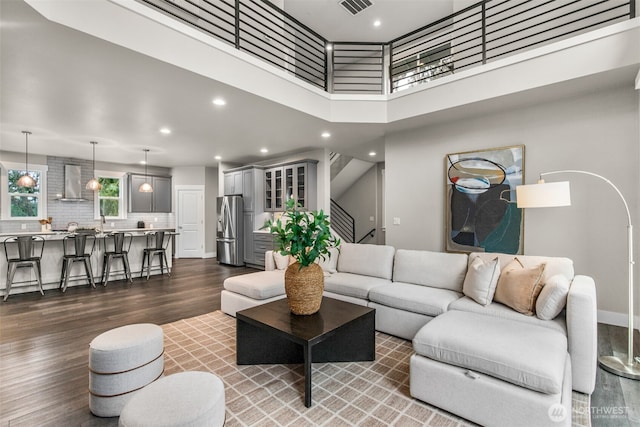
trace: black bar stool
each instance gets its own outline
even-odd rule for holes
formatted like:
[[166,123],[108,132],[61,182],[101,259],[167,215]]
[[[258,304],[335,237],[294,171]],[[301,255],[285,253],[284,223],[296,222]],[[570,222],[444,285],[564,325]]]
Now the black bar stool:
[[[59,288],[62,288],[62,292],[66,291],[72,266],[75,261],[83,261],[85,271],[87,279],[92,288],[95,288],[95,283],[93,277],[93,272],[90,260],[94,250],[96,239],[94,234],[84,233],[78,233],[63,237],[63,261]],[[89,252],[87,252],[87,242],[88,238],[91,242],[91,247]]]
[[[130,282],[132,282],[131,272],[129,267],[128,252],[130,248],[133,237],[131,233],[116,232],[104,235],[104,246],[103,265],[101,277],[101,281],[104,286],[106,286],[108,282],[111,269],[111,264],[114,259],[122,259],[126,278]],[[126,243],[128,239],[128,244]]]
[[[44,247],[44,238],[41,236],[11,236],[6,238],[3,242],[7,264],[6,293],[4,297],[4,302],[8,298],[15,274],[16,269],[26,267],[34,268],[41,295],[44,295],[42,284],[41,269],[41,260]],[[38,252],[38,245],[40,247]]]
[[161,274],[164,274],[164,263],[166,266],[169,277],[171,272],[169,266],[166,254],[166,250],[171,241],[172,234],[168,232],[160,231],[146,233],[147,239],[147,246],[143,251],[142,267],[140,276],[142,278],[146,260],[147,266],[147,280],[149,280],[153,257],[157,255],[160,257],[160,264]]

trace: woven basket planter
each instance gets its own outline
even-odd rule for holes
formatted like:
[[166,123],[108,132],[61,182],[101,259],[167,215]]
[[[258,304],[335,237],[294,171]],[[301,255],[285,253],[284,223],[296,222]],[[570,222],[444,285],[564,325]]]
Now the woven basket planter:
[[322,299],[324,287],[324,276],[322,268],[317,264],[314,263],[309,266],[300,269],[300,264],[297,261],[293,264],[289,265],[285,272],[285,289],[290,309],[293,314],[302,315],[310,315],[319,311]]

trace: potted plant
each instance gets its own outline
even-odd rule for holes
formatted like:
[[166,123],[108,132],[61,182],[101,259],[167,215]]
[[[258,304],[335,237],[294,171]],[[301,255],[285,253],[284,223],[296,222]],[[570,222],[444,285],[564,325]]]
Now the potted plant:
[[331,232],[328,216],[324,214],[322,210],[309,212],[304,210],[294,199],[289,199],[286,204],[283,216],[275,221],[269,220],[264,223],[263,229],[267,229],[275,236],[276,252],[293,257],[295,261],[289,265],[285,272],[285,288],[291,312],[295,314],[306,315],[316,313],[320,308],[324,286],[324,276],[321,266],[316,262],[319,258],[324,260],[332,255],[328,249],[339,246],[340,242]]

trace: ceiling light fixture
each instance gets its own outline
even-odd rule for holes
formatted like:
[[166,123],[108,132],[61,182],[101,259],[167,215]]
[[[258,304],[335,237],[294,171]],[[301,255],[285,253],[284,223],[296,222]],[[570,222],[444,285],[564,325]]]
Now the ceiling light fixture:
[[375,27],[379,27],[381,26],[381,22],[380,20],[376,20],[373,22],[373,26]]
[[331,44],[327,44],[325,47],[326,50],[329,51],[333,50],[333,46]]
[[29,175],[28,164],[28,135],[32,135],[30,131],[22,131],[23,134],[25,134],[25,171],[24,175],[20,176],[16,184],[20,187],[35,187],[36,183],[35,179]]
[[221,160],[223,158],[219,155],[217,155],[213,157],[215,158],[213,159],[217,160]]
[[331,137],[331,134],[328,132],[324,132],[320,135],[324,138],[328,138]]
[[170,129],[165,127],[166,128],[162,128],[158,131],[161,131],[159,132],[166,135],[171,134],[171,130]]
[[92,178],[87,182],[86,187],[87,190],[96,191],[98,191],[102,189],[102,185],[100,183],[96,178],[95,169],[95,147],[98,143],[94,141],[91,141],[93,152],[93,159],[92,163],[93,171]]
[[371,151],[370,153],[369,151],[369,156],[373,157],[374,156],[377,154],[375,151]]
[[152,188],[151,184],[148,183],[147,166],[147,153],[151,150],[147,149],[143,149],[143,150],[145,154],[145,182],[139,186],[139,192],[144,192],[146,193],[153,192],[153,188]]
[[268,149],[267,148],[263,148],[259,150],[261,151],[259,152],[264,153],[268,153]]
[[213,104],[218,106],[222,106],[226,105],[226,101],[224,99],[220,98],[216,98],[212,101],[213,103]]

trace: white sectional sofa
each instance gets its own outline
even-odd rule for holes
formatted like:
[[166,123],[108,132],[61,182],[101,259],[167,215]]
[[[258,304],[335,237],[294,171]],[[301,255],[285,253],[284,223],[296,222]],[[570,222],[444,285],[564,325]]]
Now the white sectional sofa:
[[[572,260],[565,258],[480,253],[462,254],[396,249],[390,246],[363,245],[342,243],[339,253],[321,264],[325,273],[325,295],[376,308],[376,330],[413,341],[415,353],[410,360],[410,391],[412,396],[482,425],[567,426],[571,424],[571,390],[591,394],[595,386],[597,348],[595,284],[591,278],[574,274]],[[265,261],[266,271],[225,279],[222,295],[222,311],[234,316],[237,311],[284,297],[284,270],[287,264],[280,259],[277,266],[272,252],[267,252]],[[521,300],[535,305],[534,314],[526,315],[507,306],[521,307],[503,299],[508,279],[519,274],[538,277],[530,290],[521,295]],[[487,278],[485,287],[472,287],[479,277]]]

